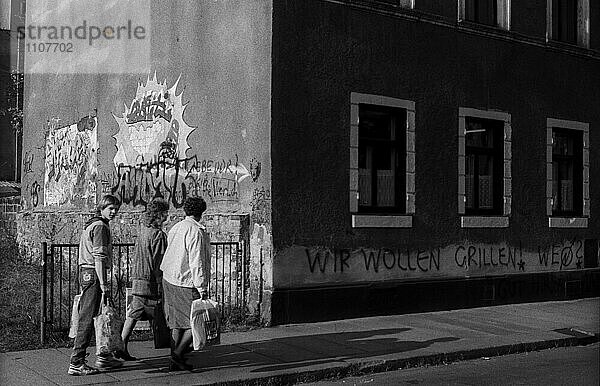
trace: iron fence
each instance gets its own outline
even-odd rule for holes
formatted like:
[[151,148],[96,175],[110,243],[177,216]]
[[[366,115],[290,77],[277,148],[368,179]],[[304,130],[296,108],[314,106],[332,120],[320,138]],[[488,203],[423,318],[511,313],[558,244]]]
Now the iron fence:
[[[40,308],[40,341],[44,344],[48,333],[66,334],[70,325],[71,311],[74,298],[80,291],[78,265],[79,244],[50,244],[43,242],[42,247],[41,291]],[[249,260],[244,242],[212,242],[211,247],[211,279],[209,283],[209,296],[220,304],[222,317],[228,316],[234,309],[242,310],[246,309],[249,286]],[[125,316],[127,300],[127,288],[131,287],[130,267],[133,256],[134,243],[113,244],[113,262],[108,280],[110,297],[121,317]]]

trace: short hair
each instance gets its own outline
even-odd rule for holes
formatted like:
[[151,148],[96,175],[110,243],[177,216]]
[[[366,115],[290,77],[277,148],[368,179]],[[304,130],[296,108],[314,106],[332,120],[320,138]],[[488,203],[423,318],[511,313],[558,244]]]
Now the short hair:
[[158,220],[161,214],[169,210],[169,206],[168,202],[161,198],[156,198],[151,201],[147,204],[146,208],[143,214],[142,221],[145,226],[150,227],[158,227]]
[[104,195],[98,204],[96,210],[98,213],[105,209],[106,208],[111,205],[115,205],[119,207],[121,206],[121,202],[118,197],[108,194]]
[[205,200],[201,197],[188,197],[184,202],[183,208],[186,215],[189,216],[196,216],[201,217],[203,213],[207,207]]

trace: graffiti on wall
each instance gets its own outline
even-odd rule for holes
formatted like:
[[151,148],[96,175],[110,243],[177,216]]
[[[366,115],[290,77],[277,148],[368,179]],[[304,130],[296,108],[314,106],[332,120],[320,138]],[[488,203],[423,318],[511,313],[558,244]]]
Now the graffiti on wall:
[[271,206],[271,190],[263,186],[254,188],[252,195],[250,205],[254,221],[260,224],[268,223],[270,222]]
[[96,198],[97,154],[98,149],[97,132],[97,117],[84,117],[78,122],[71,125],[49,130],[45,147],[44,201],[44,205],[60,205],[71,204],[91,207],[95,204]]
[[39,198],[41,187],[37,181],[33,181],[33,182],[25,184],[22,190],[21,200],[21,204],[23,208],[36,208],[39,204]]
[[238,202],[240,193],[239,189],[240,183],[251,175],[244,165],[239,162],[237,155],[228,159],[200,159],[196,156],[181,159],[177,158],[171,158],[161,155],[159,159],[153,162],[147,162],[133,166],[119,165],[113,175],[104,176],[101,180],[103,192],[118,195],[125,204],[136,206],[145,206],[151,199],[159,197],[166,199],[176,208],[181,207],[186,197],[191,196],[202,196],[210,202]]
[[162,155],[169,159],[184,159],[189,148],[187,138],[195,128],[188,126],[182,118],[186,107],[182,102],[183,92],[175,94],[180,78],[168,89],[166,80],[161,83],[157,81],[156,72],[152,78],[148,77],[145,84],[139,82],[135,97],[129,106],[125,105],[123,113],[119,116],[113,115],[119,126],[119,132],[115,135],[117,150],[114,159],[115,168],[121,165],[134,166],[154,162]]
[[32,172],[33,172],[34,153],[30,152],[31,151],[26,151],[23,156],[23,174],[28,174]]
[[[147,77],[146,83],[138,83],[135,97],[119,116],[112,114],[119,127],[119,132],[115,135],[117,150],[113,160],[114,168],[103,174],[99,180],[103,194],[114,194],[120,197],[124,204],[135,206],[144,206],[154,198],[160,197],[166,199],[176,208],[181,207],[187,196],[201,196],[211,203],[240,202],[240,184],[246,180],[250,183],[255,183],[259,180],[262,170],[262,164],[256,157],[250,158],[249,169],[241,163],[237,154],[216,157],[197,154],[188,157],[187,152],[190,147],[187,141],[189,135],[197,128],[188,125],[183,119],[184,112],[187,105],[182,102],[183,92],[176,94],[181,75],[170,88],[165,81],[159,82],[155,74]],[[256,205],[264,207],[264,202],[270,200],[270,193],[263,192],[262,197]]]
[[373,281],[440,277],[451,278],[488,276],[508,274],[571,270],[584,268],[583,240],[574,239],[548,245],[540,245],[530,249],[504,244],[475,244],[467,243],[431,249],[385,248],[332,249],[319,247],[291,247],[278,258],[281,263],[277,268],[276,278],[286,285],[299,285],[333,282]]

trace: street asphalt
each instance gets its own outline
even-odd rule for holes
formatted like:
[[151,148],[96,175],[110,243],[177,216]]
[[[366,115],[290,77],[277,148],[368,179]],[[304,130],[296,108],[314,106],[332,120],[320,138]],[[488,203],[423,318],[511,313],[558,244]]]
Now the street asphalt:
[[[126,383],[130,385],[153,385],[164,384],[187,385],[283,385],[371,373],[485,357],[489,357],[563,346],[585,345],[598,341],[600,326],[600,298],[518,304],[425,313],[374,317],[272,327],[243,332],[223,333],[220,345],[211,347],[204,351],[191,353],[190,362],[195,366],[192,371],[167,372],[169,349],[154,349],[152,341],[130,342],[130,352],[139,360],[127,363],[120,369],[91,376],[71,376],[67,374],[70,352],[69,348],[47,349],[4,353],[0,354],[0,385],[61,385]],[[93,346],[88,361],[92,365],[95,359]]]

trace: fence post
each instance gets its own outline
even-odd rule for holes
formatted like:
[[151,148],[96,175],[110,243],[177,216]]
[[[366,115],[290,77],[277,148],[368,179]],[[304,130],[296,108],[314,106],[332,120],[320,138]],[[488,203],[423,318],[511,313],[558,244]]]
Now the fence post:
[[41,344],[44,344],[46,339],[46,333],[45,329],[46,325],[46,312],[47,294],[46,290],[47,280],[47,242],[42,242],[42,259],[41,266],[42,266],[41,273],[41,286],[40,323],[40,338]]
[[262,312],[263,289],[263,250],[262,245],[260,249],[259,262],[259,286],[258,291],[259,289],[258,298],[258,304],[257,306],[259,318],[261,318]]

